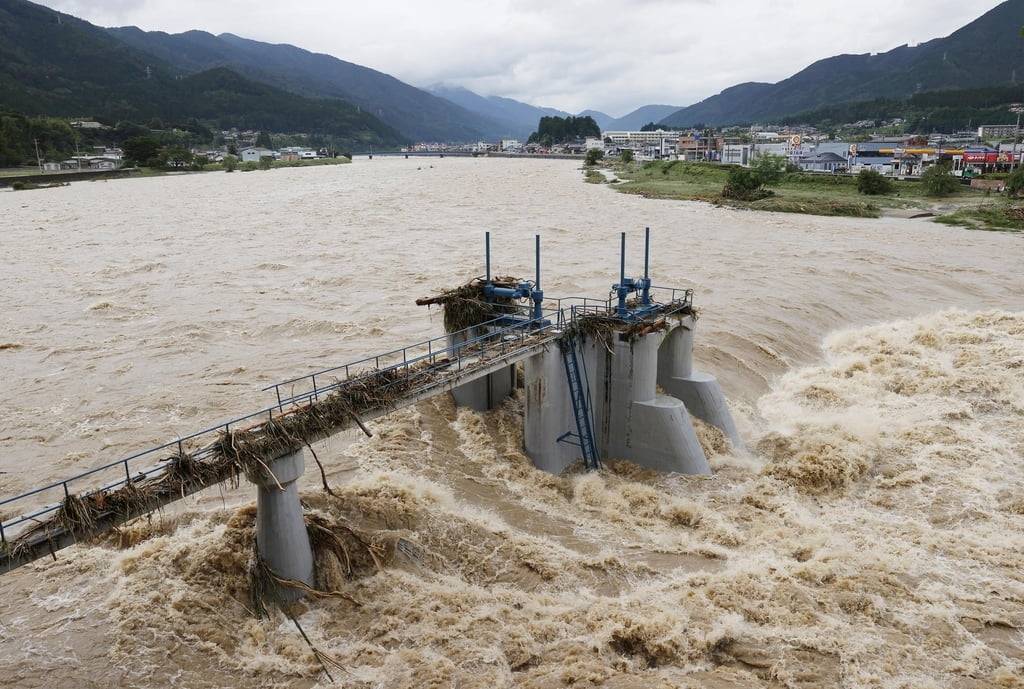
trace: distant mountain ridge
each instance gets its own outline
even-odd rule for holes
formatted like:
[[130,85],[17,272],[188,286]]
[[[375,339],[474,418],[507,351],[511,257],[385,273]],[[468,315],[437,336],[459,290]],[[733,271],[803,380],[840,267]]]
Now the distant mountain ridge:
[[1009,85],[1017,79],[1016,68],[1021,67],[1020,79],[1024,80],[1024,40],[1019,33],[1024,21],[1024,0],[1007,0],[973,22],[944,38],[935,39],[914,47],[905,45],[884,53],[836,56],[818,61],[792,76],[775,84],[749,82],[731,87],[714,96],[679,110],[660,121],[667,125],[685,127],[701,124],[716,126],[775,121],[785,116],[833,104],[882,98],[904,99],[919,91],[926,91]]
[[511,99],[495,96],[482,96],[462,87],[455,87],[439,84],[426,89],[437,96],[445,99],[470,111],[489,118],[503,128],[503,135],[497,138],[508,139],[518,139],[524,141],[536,130],[541,117],[548,116],[568,117],[569,113],[552,108],[537,107]]
[[[292,127],[294,131],[335,132],[348,141],[386,146],[418,141],[467,142],[529,137],[543,116],[568,117],[568,113],[448,86],[418,89],[379,71],[289,45],[267,44],[230,34],[145,32],[135,27],[102,28],[25,0],[0,0],[0,106],[31,114],[73,117],[90,116],[143,122],[152,117],[196,117],[219,123],[248,123],[257,128]],[[1024,80],[1024,0],[1009,0],[947,37],[874,55],[841,55],[821,60],[777,84],[753,83],[738,84],[691,106],[645,105],[618,119],[590,109],[578,114],[593,117],[602,130],[635,130],[650,122],[683,128],[699,124],[714,126],[772,121],[825,106],[881,98],[903,99],[918,91],[1014,84],[1018,64]]]
[[252,80],[221,66],[190,74],[150,53],[118,40],[99,27],[25,0],[0,0],[0,33],[6,38],[0,42],[0,107],[34,115],[75,118],[97,117],[113,123],[119,121],[146,122],[154,118],[182,121],[194,118],[245,128],[311,132],[330,137],[335,144],[358,149],[369,145],[397,147],[406,141],[402,134],[371,114],[339,99],[308,99],[264,83]]
[[323,54],[311,52],[291,45],[263,43],[228,34],[214,35],[200,31],[171,34],[160,32],[145,32],[135,27],[105,29],[110,35],[139,50],[147,52],[183,70],[198,71],[215,67],[227,67],[252,79],[312,98],[335,98],[344,100],[376,116],[414,141],[472,141],[493,137],[500,128],[496,123],[446,100],[404,83],[386,74]]

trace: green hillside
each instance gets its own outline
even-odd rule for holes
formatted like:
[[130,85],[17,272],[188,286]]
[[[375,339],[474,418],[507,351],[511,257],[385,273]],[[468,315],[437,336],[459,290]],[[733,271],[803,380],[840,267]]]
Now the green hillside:
[[24,0],[0,0],[0,32],[6,39],[0,43],[0,111],[13,111],[36,117],[90,118],[112,125],[120,121],[143,122],[156,118],[174,122],[196,118],[218,128],[265,129],[270,131],[315,133],[329,137],[336,147],[358,151],[373,146],[380,148],[398,147],[408,142],[406,137],[370,113],[342,100],[308,98],[253,80],[222,67],[191,74],[117,40],[100,28]]
[[841,55],[818,61],[791,77],[775,84],[751,83],[734,86],[717,95],[678,111],[661,121],[666,125],[686,127],[698,123],[715,126],[779,121],[796,113],[874,99],[908,100],[916,94],[929,91],[1013,86],[1019,80],[1024,82],[1024,40],[1019,32],[1024,23],[1024,0],[1007,0],[970,24],[948,36],[913,47],[902,46],[884,53],[869,55]]
[[472,141],[499,137],[503,129],[493,120],[471,112],[447,100],[406,84],[386,74],[323,54],[315,53],[290,45],[259,42],[228,34],[216,36],[202,31],[191,31],[180,34],[142,31],[135,27],[106,29],[111,35],[138,49],[154,55],[182,70],[192,72],[219,66],[227,67],[252,79],[314,99],[329,98],[342,99],[374,114],[411,139],[418,141]]

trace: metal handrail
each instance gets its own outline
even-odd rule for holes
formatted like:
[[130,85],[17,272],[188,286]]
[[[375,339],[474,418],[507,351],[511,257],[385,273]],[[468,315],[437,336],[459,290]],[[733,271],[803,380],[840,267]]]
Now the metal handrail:
[[[210,441],[191,453],[193,457],[200,458],[215,453],[220,445],[219,438],[233,429],[251,427],[259,421],[268,421],[286,411],[285,407],[300,406],[344,385],[393,370],[404,369],[406,380],[446,367],[463,372],[471,360],[490,356],[496,361],[517,351],[528,337],[555,330],[562,317],[551,310],[546,315],[554,319],[526,320],[481,336],[476,335],[435,350],[432,344],[443,340],[447,342],[493,323],[487,322],[468,330],[428,340],[402,348],[268,386],[265,390],[276,390],[277,404],[208,428],[0,501],[0,509],[50,491],[60,490],[63,500],[74,494],[84,499],[164,471],[167,462],[184,453],[186,444],[206,437]],[[59,503],[44,506],[10,519],[0,519],[0,545],[6,546],[14,529],[27,524],[37,525],[60,509]],[[80,493],[72,486],[99,474],[115,470],[123,476]],[[309,380],[314,387],[303,393],[285,398],[280,395],[281,387]],[[317,384],[316,377],[343,370],[349,378],[333,381],[327,386]],[[399,363],[367,371],[365,365],[371,362],[377,363],[399,354],[404,355]],[[407,352],[425,345],[428,353],[410,357]],[[433,387],[429,384],[409,390],[410,394],[420,393]],[[412,367],[425,361],[433,365],[413,372]],[[143,469],[136,469],[144,459],[149,464]],[[169,452],[174,453],[159,460],[154,458]],[[508,339],[510,333],[517,333],[513,342]],[[442,357],[452,360],[440,362]],[[350,377],[358,369],[358,375]]]
[[[250,427],[268,421],[292,408],[317,401],[320,397],[345,385],[390,371],[403,370],[405,380],[447,368],[461,373],[473,359],[478,362],[489,357],[496,363],[520,350],[528,339],[541,335],[556,337],[583,315],[600,314],[614,319],[613,299],[602,300],[586,297],[565,297],[544,301],[555,306],[542,310],[542,318],[534,318],[531,307],[512,305],[507,314],[464,330],[429,339],[404,347],[273,384],[262,390],[275,392],[276,404],[262,409],[15,496],[0,500],[0,509],[59,488],[66,500],[73,494],[72,485],[105,472],[116,471],[124,476],[81,493],[77,497],[87,498],[153,475],[166,469],[166,463],[186,453],[185,446],[205,438],[208,442],[190,453],[193,458],[201,458],[216,452],[220,446],[220,437],[233,429]],[[12,530],[29,523],[36,526],[61,508],[60,503],[40,507],[29,513],[5,520],[0,517],[0,546],[7,547]],[[652,287],[651,290],[669,290],[669,302],[657,304],[659,314],[666,314],[692,307],[692,289]],[[284,387],[307,383],[309,387],[297,394],[281,395]],[[433,382],[407,391],[410,395],[419,394],[444,383]],[[145,469],[135,469],[144,459],[150,463]],[[154,458],[169,451],[174,453],[159,460]],[[503,325],[510,318],[520,318],[514,323]],[[326,376],[332,379],[327,385],[321,383]],[[483,335],[478,334],[480,329],[491,329]]]

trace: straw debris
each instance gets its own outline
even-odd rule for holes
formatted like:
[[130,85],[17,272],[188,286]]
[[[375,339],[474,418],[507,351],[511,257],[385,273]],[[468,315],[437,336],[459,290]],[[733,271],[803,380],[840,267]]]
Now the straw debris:
[[[669,326],[669,318],[677,319],[691,314],[696,319],[697,313],[689,303],[685,304],[672,303],[658,306],[650,313],[641,318],[630,320],[622,318],[613,310],[600,313],[587,313],[578,315],[566,330],[566,336],[575,336],[585,341],[589,339],[602,340],[609,346],[609,339],[613,333],[617,333],[620,340],[626,342],[633,342],[653,332],[665,331]],[[639,306],[638,301],[627,302],[627,307],[632,309]]]
[[[359,417],[392,410],[412,392],[437,384],[446,374],[447,359],[434,358],[399,367],[369,370],[337,383],[329,393],[315,401],[280,413],[261,423],[242,429],[225,429],[218,434],[215,441],[192,452],[182,449],[165,459],[165,469],[126,482],[117,487],[66,498],[52,518],[41,522],[17,538],[7,540],[8,553],[49,552],[48,543],[69,534],[77,541],[85,541],[110,527],[160,508],[165,503],[223,481],[231,480],[236,487],[241,473],[257,482],[273,478],[267,466],[268,460],[296,451],[328,436],[353,422],[369,433]],[[488,343],[462,346],[461,355],[470,357],[478,347],[482,352]]]
[[[441,305],[443,309],[445,330],[450,333],[478,326],[500,316],[514,311],[515,305],[513,300],[505,297],[496,297],[493,302],[488,302],[484,296],[485,279],[476,278],[461,286],[445,290],[438,296],[416,299],[416,305]],[[515,277],[505,276],[492,279],[491,284],[496,287],[514,289],[523,281]]]

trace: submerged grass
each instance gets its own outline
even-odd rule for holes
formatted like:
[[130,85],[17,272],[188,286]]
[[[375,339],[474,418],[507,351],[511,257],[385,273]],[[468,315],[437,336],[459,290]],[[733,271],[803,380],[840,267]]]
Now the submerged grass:
[[970,229],[990,230],[1012,232],[1024,232],[1024,207],[1013,205],[1008,205],[1000,200],[975,206],[965,206],[957,209],[952,213],[936,217],[934,221],[943,224],[960,226]]
[[[817,215],[873,218],[882,215],[884,209],[933,209],[937,199],[927,196],[922,185],[916,181],[894,180],[894,191],[888,195],[868,196],[858,193],[856,176],[803,172],[784,173],[779,182],[770,186],[771,197],[752,202],[746,202],[723,198],[722,191],[733,165],[678,161],[648,161],[627,164],[615,163],[610,167],[615,176],[623,181],[615,187],[623,192],[659,199],[694,200],[741,208]],[[1013,218],[1004,219],[991,211],[958,213],[939,221],[984,229],[1018,229]],[[943,203],[968,206],[976,202],[986,192],[964,186],[943,199]],[[1002,210],[1007,206],[1000,198],[992,202]]]

